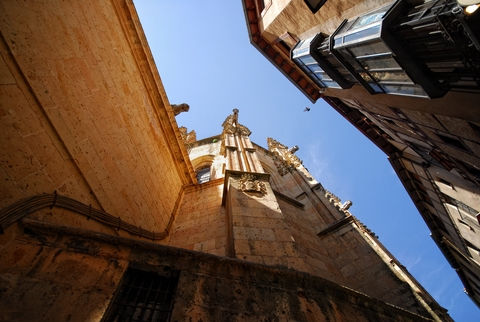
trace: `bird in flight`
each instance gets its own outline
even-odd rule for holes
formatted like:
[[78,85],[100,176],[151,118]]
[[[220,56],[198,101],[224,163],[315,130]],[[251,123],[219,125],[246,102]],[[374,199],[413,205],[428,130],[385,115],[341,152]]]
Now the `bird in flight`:
[[304,112],[306,112],[310,111],[310,107],[305,107]]

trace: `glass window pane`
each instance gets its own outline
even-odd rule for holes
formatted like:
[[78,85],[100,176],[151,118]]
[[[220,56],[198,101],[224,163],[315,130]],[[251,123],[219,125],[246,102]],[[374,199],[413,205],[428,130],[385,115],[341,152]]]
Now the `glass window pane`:
[[428,96],[420,86],[416,85],[382,85],[386,92],[390,94],[410,95],[413,96],[428,97]]
[[325,87],[341,88],[336,82],[332,81],[324,81],[324,84],[327,86]]
[[391,57],[387,57],[389,58],[378,58],[374,59],[362,60],[362,62],[363,66],[367,69],[377,69],[396,68],[400,68],[399,64]]
[[379,87],[376,83],[372,82],[368,82],[369,86],[373,89],[375,93],[383,93],[384,91],[383,89]]
[[369,74],[364,72],[359,72],[359,74],[365,81],[369,82],[373,82],[373,81]]
[[314,78],[320,81],[320,82],[323,88],[324,86],[324,85],[322,81],[321,75],[317,73],[309,73],[309,75],[310,75]]
[[369,28],[344,36],[344,42],[346,43],[360,40],[363,38],[371,36],[378,35],[380,32],[380,25],[376,25]]
[[316,62],[313,58],[313,57],[309,55],[305,55],[305,56],[299,58],[302,62],[302,63],[306,65],[311,64],[316,64]]
[[350,46],[349,48],[351,51],[356,57],[368,55],[385,53],[389,53],[392,51],[379,39],[377,39],[377,40],[373,42],[363,43],[358,45]]
[[360,68],[358,63],[357,62],[350,54],[345,48],[342,48],[339,52],[342,56],[354,69],[358,69]]
[[293,58],[297,58],[305,54],[309,54],[310,50],[310,43],[312,39],[313,38],[308,38],[310,39],[301,40],[295,47],[292,52],[293,54]]
[[204,168],[197,171],[197,180],[199,184],[204,183],[210,181],[210,167],[206,167],[208,168]]
[[316,65],[308,65],[307,67],[310,71],[315,72],[323,72],[323,71],[319,66],[315,64]]
[[352,25],[351,29],[359,28],[367,25],[381,20],[387,9],[388,8],[383,8],[379,10],[379,11],[368,14],[357,19],[353,25]]
[[296,58],[305,54],[308,54],[309,53],[309,49],[308,47],[306,48],[301,48],[293,50],[293,58]]
[[391,72],[370,72],[370,73],[374,79],[378,82],[384,81],[405,82],[413,83],[407,75],[402,71],[395,71]]

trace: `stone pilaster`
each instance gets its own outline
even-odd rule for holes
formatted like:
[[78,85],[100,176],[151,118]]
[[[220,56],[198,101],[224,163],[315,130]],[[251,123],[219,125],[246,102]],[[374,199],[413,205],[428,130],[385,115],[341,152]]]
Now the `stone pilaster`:
[[227,255],[248,261],[272,265],[283,265],[303,271],[308,271],[303,257],[297,249],[295,240],[291,234],[275,195],[269,183],[269,174],[250,173],[227,170],[226,174],[224,199],[226,208],[227,224]]
[[304,261],[297,249],[295,241],[288,228],[275,195],[269,183],[270,175],[265,173],[256,154],[255,150],[249,138],[251,132],[244,126],[238,123],[238,110],[234,109],[233,114],[228,117],[223,124],[224,146],[224,153],[227,160],[223,200],[226,209],[227,233],[227,243],[226,252],[228,256],[259,263],[270,265],[283,265],[304,271],[308,271]]

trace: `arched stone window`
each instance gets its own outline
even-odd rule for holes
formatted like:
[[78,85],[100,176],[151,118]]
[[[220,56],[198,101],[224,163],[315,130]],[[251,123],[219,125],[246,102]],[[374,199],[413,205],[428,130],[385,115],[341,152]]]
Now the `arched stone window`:
[[192,160],[192,166],[194,167],[197,179],[197,182],[200,184],[205,183],[211,180],[212,178],[215,179],[214,170],[213,172],[212,169],[212,164],[215,156],[211,155],[203,155]]
[[197,182],[200,184],[210,181],[211,177],[210,168],[210,166],[209,166],[198,169],[196,172]]

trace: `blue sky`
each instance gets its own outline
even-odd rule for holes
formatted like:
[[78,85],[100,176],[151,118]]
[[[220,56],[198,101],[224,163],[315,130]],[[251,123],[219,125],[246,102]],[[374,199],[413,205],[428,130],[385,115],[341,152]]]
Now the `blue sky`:
[[[429,231],[390,165],[385,154],[381,151],[328,105],[321,100],[313,104],[250,44],[246,27],[241,1],[209,0],[144,1],[136,0],[135,4],[157,66],[169,99],[172,104],[186,103],[190,104],[190,111],[177,116],[178,125],[196,130],[198,139],[221,133],[221,124],[234,107],[240,109],[239,120],[252,131],[251,139],[266,148],[266,137],[272,137],[288,146],[298,145],[300,149],[297,154],[317,180],[343,200],[353,200],[352,212],[379,236],[380,240],[448,312],[457,321],[480,321],[480,311],[463,291],[463,285],[430,237]],[[306,106],[312,107],[310,112],[302,112]]]

